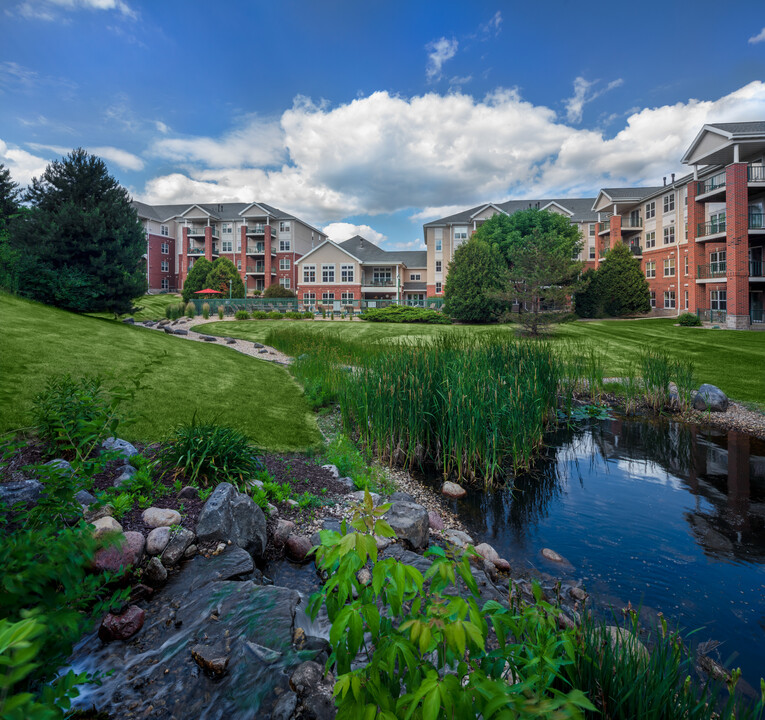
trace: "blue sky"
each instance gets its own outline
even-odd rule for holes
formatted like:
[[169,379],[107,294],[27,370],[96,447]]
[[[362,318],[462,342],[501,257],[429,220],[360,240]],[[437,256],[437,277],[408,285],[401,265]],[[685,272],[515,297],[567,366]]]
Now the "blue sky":
[[416,247],[421,241],[423,221],[486,201],[545,196],[590,196],[604,185],[661,183],[661,176],[683,171],[678,158],[704,122],[765,119],[765,9],[762,2],[731,2],[724,12],[712,2],[581,3],[284,1],[256,2],[167,0],[0,0],[0,159],[22,185],[71,147],[82,146],[103,156],[112,172],[138,198],[151,202],[262,200],[294,213],[341,239],[358,230],[388,247]]

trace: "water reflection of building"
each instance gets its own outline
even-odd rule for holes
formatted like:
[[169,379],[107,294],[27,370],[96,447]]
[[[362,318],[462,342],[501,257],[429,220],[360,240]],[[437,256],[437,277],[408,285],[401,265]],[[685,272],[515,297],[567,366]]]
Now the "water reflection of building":
[[697,499],[693,509],[686,512],[685,516],[698,542],[710,557],[765,562],[765,443],[735,430],[727,431],[709,430],[677,423],[624,421],[616,419],[603,423],[596,439],[597,446],[605,459],[619,459],[645,463],[646,472],[657,465],[666,472],[678,478]]

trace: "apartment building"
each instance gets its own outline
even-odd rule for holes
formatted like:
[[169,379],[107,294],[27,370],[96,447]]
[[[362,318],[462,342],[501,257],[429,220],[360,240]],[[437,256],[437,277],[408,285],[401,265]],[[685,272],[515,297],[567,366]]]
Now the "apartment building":
[[425,305],[427,286],[426,282],[427,256],[425,251],[387,251],[358,235],[340,243],[327,240],[297,260],[298,274],[298,297],[306,307],[320,305],[336,309],[350,305],[358,307],[361,299],[371,304],[377,301],[393,301],[414,305]]
[[297,286],[297,260],[325,241],[327,235],[296,217],[264,203],[181,204],[151,206],[134,200],[133,204],[146,231],[147,249],[145,257],[149,292],[173,291],[182,289],[183,283],[196,259],[203,257],[211,261],[225,256],[238,268],[247,294],[262,290],[275,283],[294,290]]
[[580,231],[584,242],[580,258],[589,266],[595,267],[597,262],[597,227],[598,215],[593,209],[594,198],[577,198],[569,199],[513,200],[500,203],[490,203],[478,206],[444,218],[426,223],[423,227],[427,258],[427,297],[442,296],[448,266],[457,247],[468,239],[486,220],[499,213],[510,215],[517,211],[533,208],[558,213],[567,217]]

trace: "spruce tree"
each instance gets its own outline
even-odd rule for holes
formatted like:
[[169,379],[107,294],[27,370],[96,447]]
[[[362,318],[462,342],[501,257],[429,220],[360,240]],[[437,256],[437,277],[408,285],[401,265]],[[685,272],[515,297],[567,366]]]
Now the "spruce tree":
[[189,271],[183,285],[182,294],[183,302],[188,303],[194,296],[194,294],[200,290],[207,288],[207,278],[213,268],[213,263],[203,257],[196,259],[193,265]]
[[232,261],[224,257],[220,257],[212,263],[211,271],[208,273],[204,287],[221,291],[225,297],[229,297],[229,292],[232,298],[243,298],[245,294],[244,285],[238,270]]
[[640,261],[632,255],[628,247],[622,243],[617,243],[607,254],[597,271],[597,291],[604,314],[613,317],[620,317],[650,312],[650,287],[641,268]]

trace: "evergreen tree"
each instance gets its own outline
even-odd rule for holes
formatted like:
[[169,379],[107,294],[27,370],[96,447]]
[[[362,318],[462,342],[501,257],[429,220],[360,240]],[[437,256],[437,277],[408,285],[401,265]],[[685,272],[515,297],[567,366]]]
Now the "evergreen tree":
[[595,269],[589,268],[581,275],[579,286],[573,298],[574,311],[581,317],[586,318],[602,317],[603,311],[602,304],[600,300],[601,295],[598,282],[600,277]]
[[650,287],[641,268],[640,261],[632,255],[628,247],[622,243],[617,243],[607,254],[597,271],[597,290],[604,313],[613,318],[650,312]]
[[146,291],[145,265],[142,258],[146,250],[145,233],[127,193],[108,172],[104,161],[77,148],[63,159],[50,164],[40,178],[34,178],[24,198],[32,206],[14,229],[11,242],[24,256],[25,262],[20,275],[19,293],[67,309],[84,312],[105,310],[120,314],[130,311],[133,300]]
[[10,292],[18,292],[18,275],[22,260],[21,252],[13,247],[10,240],[11,226],[12,221],[17,221],[19,210],[18,200],[20,191],[18,184],[13,181],[9,171],[4,165],[0,163],[0,289]]
[[445,288],[444,312],[453,318],[463,322],[482,323],[495,321],[507,304],[498,296],[507,287],[507,269],[501,253],[496,247],[473,236],[471,239],[457,248],[450,263]]
[[183,285],[182,294],[183,302],[188,303],[194,296],[194,294],[200,290],[207,288],[207,278],[213,268],[213,263],[203,257],[199,257],[195,261],[188,273]]
[[20,190],[18,184],[12,180],[10,172],[4,165],[0,163],[0,235],[6,229],[10,220],[19,210],[19,201]]
[[229,293],[232,298],[244,298],[245,294],[244,285],[238,270],[232,261],[224,257],[220,257],[213,262],[210,271],[207,276],[204,287],[207,288],[221,291],[225,297],[229,297]]

